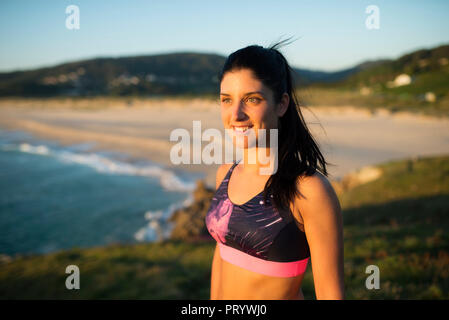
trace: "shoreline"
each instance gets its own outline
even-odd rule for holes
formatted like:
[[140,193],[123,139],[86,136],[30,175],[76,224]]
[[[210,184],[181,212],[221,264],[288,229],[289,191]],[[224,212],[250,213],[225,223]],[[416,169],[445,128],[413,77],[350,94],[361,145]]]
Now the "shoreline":
[[[170,149],[176,143],[169,141],[170,131],[176,128],[192,129],[192,120],[200,120],[204,126],[203,130],[209,128],[222,128],[220,112],[218,103],[211,99],[163,98],[144,99],[140,98],[105,98],[73,99],[69,98],[29,99],[0,99],[0,127],[9,130],[23,130],[39,138],[58,142],[63,146],[79,143],[92,142],[96,144],[92,151],[105,150],[120,152],[134,158],[152,161],[168,169],[175,169],[197,173],[204,173],[206,185],[215,188],[215,173],[219,165],[196,164],[174,165],[169,160]],[[405,127],[403,136],[419,131],[409,126],[414,125],[427,128],[437,124],[440,128],[449,125],[449,119],[400,111],[392,112],[387,109],[378,109],[374,112],[368,109],[349,106],[329,106],[307,107],[301,108],[310,128],[318,137],[322,146],[334,159],[329,162],[338,164],[328,179],[333,180],[341,180],[345,174],[368,165],[384,161],[384,159],[360,159],[351,162],[340,157],[349,157],[342,150],[340,155],[332,149],[332,144],[338,144],[343,148],[354,148],[349,130],[356,130],[354,124],[369,124],[372,120],[377,126],[387,122],[396,122],[390,124],[390,136],[395,134],[397,123]],[[346,121],[349,126],[343,125],[333,134],[329,135],[326,131],[333,130],[334,122]],[[377,129],[374,125],[369,136],[378,135]],[[390,153],[395,153],[395,146],[392,142]],[[384,142],[369,138],[373,144]],[[322,123],[324,128],[318,128]],[[449,135],[445,130],[444,135]]]
[[[155,108],[159,109],[167,107],[184,109],[187,104],[192,110],[207,110],[219,106],[218,99],[199,97],[178,97],[174,96],[170,97],[103,97],[50,97],[46,98],[22,97],[0,97],[0,109],[6,107],[11,107],[25,109],[31,108],[35,109],[60,111],[65,110],[90,110],[94,111],[103,110],[125,109],[129,110],[136,109]],[[382,107],[369,108],[364,106],[346,105],[337,106],[327,105],[306,105],[301,109],[316,111],[320,113],[337,114],[360,113],[368,116],[379,115],[386,115],[397,118],[419,118],[425,120],[449,120],[449,115],[434,115],[421,112],[402,110],[393,111],[390,109]]]

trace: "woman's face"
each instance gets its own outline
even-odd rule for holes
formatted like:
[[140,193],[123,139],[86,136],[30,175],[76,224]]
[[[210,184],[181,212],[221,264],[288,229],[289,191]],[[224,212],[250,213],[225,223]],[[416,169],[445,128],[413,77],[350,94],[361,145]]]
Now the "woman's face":
[[[269,129],[277,129],[278,118],[284,114],[288,106],[288,94],[285,93],[279,104],[275,103],[272,90],[267,87],[259,80],[254,75],[250,69],[239,70],[228,72],[223,77],[220,87],[220,95],[221,113],[223,124],[225,129],[229,129],[233,137],[241,137],[249,134],[250,130],[258,139],[258,129],[266,129],[266,136],[269,137]],[[245,138],[245,149],[249,146]]]

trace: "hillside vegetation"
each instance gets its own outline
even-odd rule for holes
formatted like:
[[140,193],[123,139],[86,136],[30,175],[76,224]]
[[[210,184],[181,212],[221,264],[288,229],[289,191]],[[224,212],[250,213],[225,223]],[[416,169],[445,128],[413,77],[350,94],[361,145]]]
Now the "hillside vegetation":
[[[114,58],[107,57],[71,62],[49,67],[32,70],[0,73],[0,97],[18,96],[23,97],[80,96],[138,96],[199,95],[218,94],[218,76],[227,57],[216,54],[185,52],[177,52],[165,54]],[[395,60],[385,59],[365,62],[344,70],[329,72],[292,67],[294,79],[299,88],[313,86],[326,89],[357,90],[364,88],[367,93],[387,93],[395,95],[401,95],[402,99],[407,99],[407,95],[418,95],[433,92],[439,100],[447,95],[449,87],[449,45],[443,45],[435,48],[417,50],[402,56]],[[394,81],[399,74],[408,74],[413,80],[409,85],[389,88],[388,83]]]
[[349,105],[363,107],[374,110],[381,107],[393,111],[408,111],[438,116],[449,116],[449,45],[444,45],[436,48],[419,50],[402,56],[395,60],[386,60],[366,65],[339,82],[315,84],[311,87],[301,89],[300,94],[308,105],[316,106],[321,105]]

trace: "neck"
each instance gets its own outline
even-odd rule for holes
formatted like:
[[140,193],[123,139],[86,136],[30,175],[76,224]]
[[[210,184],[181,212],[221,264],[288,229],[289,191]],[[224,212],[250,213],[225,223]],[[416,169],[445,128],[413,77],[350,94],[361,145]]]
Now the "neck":
[[277,168],[277,154],[270,149],[269,147],[267,148],[252,147],[243,149],[243,159],[238,163],[242,164],[242,169],[249,172],[257,174],[262,175],[272,174],[273,168]]

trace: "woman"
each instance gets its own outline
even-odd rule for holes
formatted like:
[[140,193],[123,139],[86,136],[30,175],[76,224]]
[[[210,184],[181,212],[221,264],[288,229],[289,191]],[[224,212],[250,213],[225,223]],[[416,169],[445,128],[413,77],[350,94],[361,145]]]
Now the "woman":
[[[248,139],[242,146],[244,155],[241,161],[221,165],[217,171],[216,180],[216,191],[206,217],[206,224],[210,233],[217,241],[212,264],[210,299],[304,299],[301,289],[301,285],[310,257],[317,299],[344,299],[343,270],[343,238],[341,210],[337,196],[327,178],[326,163],[318,147],[306,126],[294,94],[290,67],[282,54],[276,48],[279,43],[271,47],[249,46],[232,53],[225,63],[220,76],[220,94],[222,121],[225,128],[235,137],[247,136],[248,130],[254,130],[257,143],[254,147]],[[249,154],[259,147],[259,129],[270,129],[278,129],[277,169],[270,175],[260,173],[262,168],[268,166],[260,161],[249,161]],[[273,159],[274,155],[270,148],[273,143],[268,139],[265,152]]]

